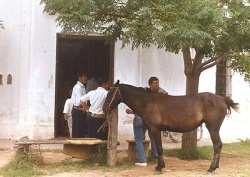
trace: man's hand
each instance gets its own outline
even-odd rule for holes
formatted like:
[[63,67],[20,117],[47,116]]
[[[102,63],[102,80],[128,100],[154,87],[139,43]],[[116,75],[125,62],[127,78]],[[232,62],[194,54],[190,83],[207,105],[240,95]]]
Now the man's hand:
[[67,113],[64,114],[64,119],[67,120],[68,120],[68,116],[69,117]]
[[132,110],[130,109],[126,109],[126,113],[129,114],[134,114]]

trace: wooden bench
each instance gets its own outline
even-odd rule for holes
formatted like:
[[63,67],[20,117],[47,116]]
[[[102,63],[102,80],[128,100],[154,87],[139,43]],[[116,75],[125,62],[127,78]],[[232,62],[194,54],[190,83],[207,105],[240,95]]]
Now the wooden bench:
[[92,138],[74,138],[76,139],[62,140],[33,140],[17,141],[14,146],[14,147],[16,154],[16,155],[26,153],[28,153],[31,145],[37,145],[39,150],[40,150],[40,145],[45,144],[63,144],[63,152],[68,155],[77,158],[83,159],[87,159],[96,151],[94,151],[97,146],[106,145],[108,141],[94,139]]
[[[138,154],[135,143],[135,140],[126,140],[128,143],[128,149],[127,154],[128,160],[134,161],[138,161]],[[148,155],[150,142],[152,141],[148,140],[143,140],[144,151],[145,151],[146,156]]]

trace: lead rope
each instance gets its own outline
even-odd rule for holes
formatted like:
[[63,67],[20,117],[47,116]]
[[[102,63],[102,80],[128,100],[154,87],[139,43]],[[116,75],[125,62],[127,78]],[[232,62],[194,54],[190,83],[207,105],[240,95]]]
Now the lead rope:
[[[97,132],[99,132],[103,127],[103,132],[105,130],[105,126],[107,125],[109,117],[111,120],[112,116],[110,113],[108,117],[107,115],[107,119],[101,126],[98,130]],[[110,106],[114,99],[118,89],[120,88],[116,87],[115,93],[114,93],[110,103],[108,107],[110,107]],[[120,90],[119,93],[120,97],[121,95],[120,94]]]

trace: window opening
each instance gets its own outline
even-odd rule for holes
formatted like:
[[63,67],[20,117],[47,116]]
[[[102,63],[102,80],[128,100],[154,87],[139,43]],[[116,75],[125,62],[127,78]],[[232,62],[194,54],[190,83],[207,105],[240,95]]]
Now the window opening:
[[7,85],[13,84],[12,83],[12,75],[10,74],[8,74],[7,79]]

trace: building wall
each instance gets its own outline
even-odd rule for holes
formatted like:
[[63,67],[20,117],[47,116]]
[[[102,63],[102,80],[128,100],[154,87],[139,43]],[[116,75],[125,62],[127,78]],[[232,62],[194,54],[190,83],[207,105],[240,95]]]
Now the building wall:
[[[43,13],[43,7],[39,5],[40,1],[36,1],[28,0],[24,1],[18,0],[7,1],[1,0],[0,13],[0,17],[4,24],[5,29],[0,32],[0,58],[1,62],[0,67],[0,73],[3,74],[4,82],[0,89],[1,98],[0,103],[2,105],[0,109],[0,138],[18,138],[26,135],[33,138],[50,138],[54,136],[54,108],[55,86],[56,42],[56,33],[60,29],[57,29],[53,17]],[[13,80],[12,85],[6,85],[6,79],[8,74],[12,74]]]
[[[3,22],[5,29],[0,31],[0,72],[3,76],[3,85],[0,85],[0,138],[8,138],[17,139],[25,135],[35,139],[46,139],[54,137],[55,86],[56,54],[56,35],[60,30],[55,23],[55,16],[50,16],[46,13],[43,13],[43,7],[40,3],[40,0],[14,0],[8,1],[4,0],[0,0],[0,18]],[[172,95],[181,95],[185,94],[185,85],[186,81],[184,73],[183,59],[181,54],[177,55],[160,50],[155,47],[143,49],[139,48],[132,51],[130,45],[121,50],[121,42],[118,41],[115,45],[114,76],[115,80],[119,79],[121,83],[125,83],[137,86],[147,87],[148,77],[155,76],[159,78],[161,87],[168,91]],[[234,111],[230,117],[225,119],[221,132],[223,138],[239,138],[244,139],[250,137],[250,133],[248,128],[250,111],[249,100],[250,102],[249,84],[245,83],[241,76],[235,72],[233,79],[232,98],[241,104],[241,113],[235,113]],[[119,108],[119,140],[122,141],[133,138],[133,131],[132,126],[133,116],[125,114],[126,105],[120,103]],[[215,67],[201,73],[199,92],[206,91],[215,92]],[[13,80],[11,85],[7,85],[7,75],[12,74]],[[204,137],[209,137],[208,132],[204,131]]]

